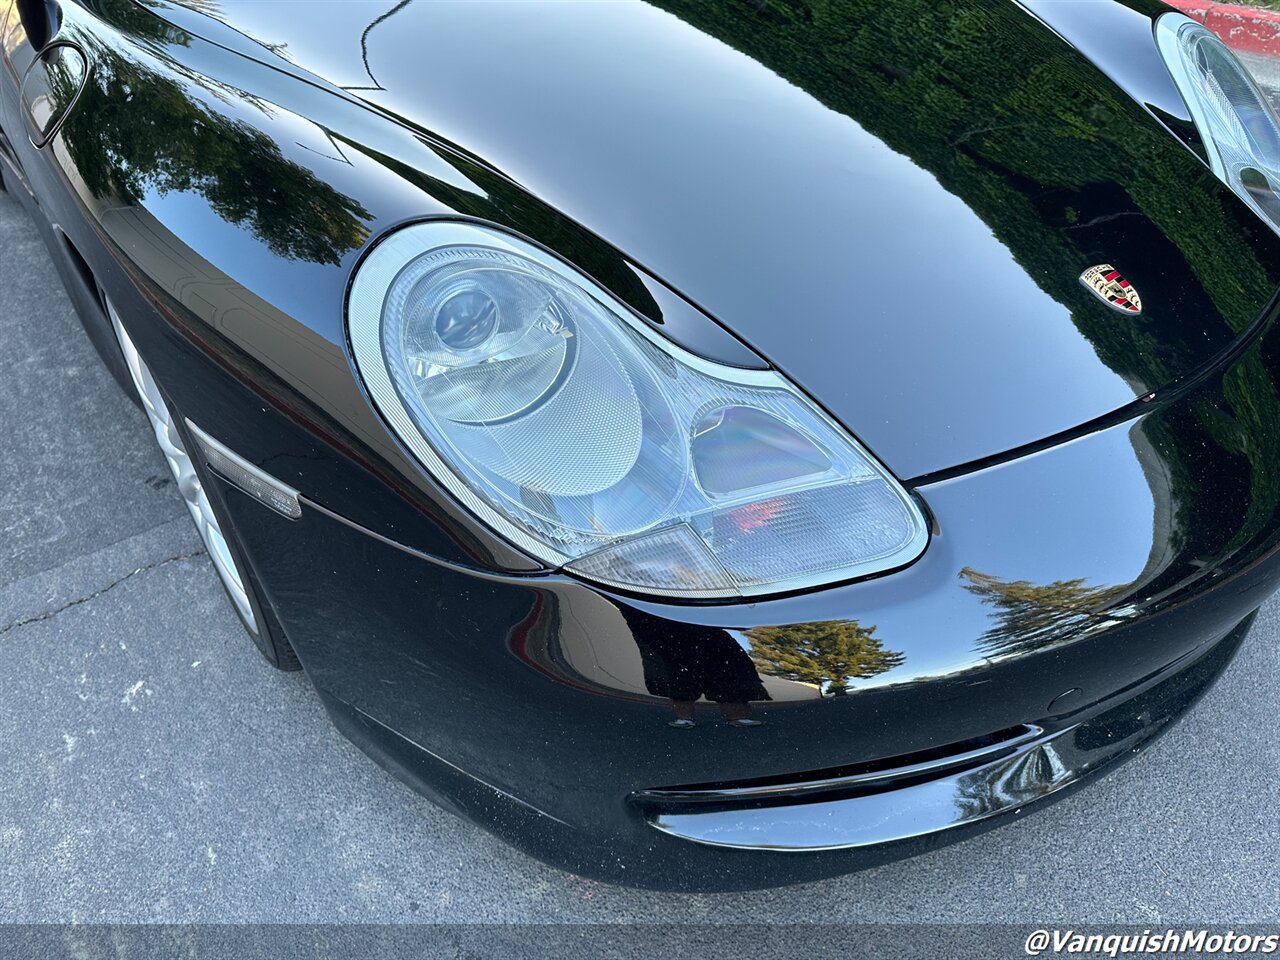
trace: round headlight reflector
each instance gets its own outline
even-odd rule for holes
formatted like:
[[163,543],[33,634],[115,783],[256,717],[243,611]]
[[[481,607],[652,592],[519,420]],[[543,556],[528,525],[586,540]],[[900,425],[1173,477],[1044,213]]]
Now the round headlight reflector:
[[697,357],[668,341],[594,281],[534,245],[489,227],[440,220],[403,228],[375,247],[356,272],[348,308],[348,325],[356,366],[378,410],[428,471],[489,527],[546,564],[611,586],[666,596],[710,598],[766,594],[860,576],[903,565],[922,553],[928,534],[919,507],[857,442],[776,372],[733,369]]

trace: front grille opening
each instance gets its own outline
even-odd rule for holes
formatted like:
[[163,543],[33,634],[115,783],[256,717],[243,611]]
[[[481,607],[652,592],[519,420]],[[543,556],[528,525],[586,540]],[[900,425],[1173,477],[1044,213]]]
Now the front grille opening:
[[829,799],[837,796],[864,795],[895,789],[992,762],[1041,737],[1044,733],[1039,727],[1023,724],[977,737],[928,749],[860,763],[799,773],[733,781],[708,782],[682,786],[649,789],[635,793],[632,799],[644,805],[659,804],[665,806],[690,804],[724,806],[755,806],[795,802],[799,797]]

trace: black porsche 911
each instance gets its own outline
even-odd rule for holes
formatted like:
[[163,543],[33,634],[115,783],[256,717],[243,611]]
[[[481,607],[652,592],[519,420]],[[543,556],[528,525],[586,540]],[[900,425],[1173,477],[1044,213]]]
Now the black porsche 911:
[[1153,0],[661,0],[608,3],[225,3],[201,0],[0,0],[0,157],[4,186],[36,219],[93,344],[146,412],[238,616],[272,665],[305,670],[340,731],[410,785],[536,856],[591,877],[672,889],[741,889],[830,876],[970,835],[1071,789],[1144,748],[1213,684],[1280,579],[1280,121],[1243,68],[1206,28]]

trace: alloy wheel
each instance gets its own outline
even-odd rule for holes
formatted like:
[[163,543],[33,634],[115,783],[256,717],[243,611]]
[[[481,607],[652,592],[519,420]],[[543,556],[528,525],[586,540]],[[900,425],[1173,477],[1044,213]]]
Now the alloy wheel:
[[157,442],[165,457],[177,486],[216,570],[242,622],[256,636],[260,630],[241,574],[236,564],[224,534],[177,427],[175,420],[146,364],[123,326],[113,305],[106,299],[106,308],[129,370],[135,390],[151,422]]

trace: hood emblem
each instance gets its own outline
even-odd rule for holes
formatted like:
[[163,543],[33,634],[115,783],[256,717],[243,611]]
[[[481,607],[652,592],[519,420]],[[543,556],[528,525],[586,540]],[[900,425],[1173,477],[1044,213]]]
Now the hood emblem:
[[1114,309],[1129,315],[1138,315],[1142,309],[1140,297],[1134,287],[1109,264],[1101,264],[1089,268],[1080,275],[1080,282],[1100,299]]

